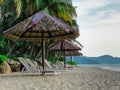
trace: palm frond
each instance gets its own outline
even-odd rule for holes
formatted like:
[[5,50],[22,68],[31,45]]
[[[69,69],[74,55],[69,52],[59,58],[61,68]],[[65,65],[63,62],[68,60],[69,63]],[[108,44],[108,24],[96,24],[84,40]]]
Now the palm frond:
[[72,40],[75,42],[83,48],[85,47],[79,42],[80,41],[75,40]]
[[43,9],[46,13],[51,14],[49,12],[49,8],[47,7],[46,7]]
[[65,14],[63,19],[66,21],[70,22],[72,25],[72,17],[67,11],[66,14]]
[[30,6],[29,4],[25,10],[25,12],[26,16],[31,15],[33,12],[33,5],[31,3]]
[[43,0],[35,0],[34,4],[33,2],[34,6],[33,4],[35,10],[37,10],[37,11],[44,8],[45,6],[45,2],[44,4]]
[[51,9],[48,9],[50,15],[54,16],[52,17],[57,17],[55,11]]
[[77,20],[72,19],[72,25],[78,27],[78,25],[76,21]]
[[14,0],[14,3],[16,8],[16,12],[17,14],[15,19],[18,19],[21,13],[22,5],[22,4],[21,0]]
[[0,4],[4,3],[3,2],[3,0],[0,0]]

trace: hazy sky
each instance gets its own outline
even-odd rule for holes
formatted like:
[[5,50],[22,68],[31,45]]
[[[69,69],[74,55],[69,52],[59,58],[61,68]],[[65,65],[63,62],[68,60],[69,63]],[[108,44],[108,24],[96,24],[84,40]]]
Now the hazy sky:
[[77,22],[79,26],[80,33],[80,37],[76,39],[84,46],[84,47],[82,51],[83,54],[87,56],[100,56],[105,54],[115,56],[120,57],[120,0],[72,0],[74,6],[79,6],[76,8],[78,16],[77,18]]

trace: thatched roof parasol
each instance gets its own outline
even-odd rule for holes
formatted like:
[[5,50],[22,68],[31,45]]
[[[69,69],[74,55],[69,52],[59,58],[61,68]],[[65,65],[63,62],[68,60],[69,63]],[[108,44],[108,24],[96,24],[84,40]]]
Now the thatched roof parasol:
[[65,56],[82,56],[82,53],[78,51],[65,51]]
[[40,42],[42,37],[42,34],[44,34],[44,40],[48,40],[49,37],[49,39],[53,38],[55,40],[61,40],[66,39],[75,38],[79,36],[78,30],[74,28],[69,25],[58,19],[54,18],[48,14],[43,11],[41,11],[32,16],[24,20],[17,24],[5,31],[4,32],[4,36],[9,39],[16,41],[20,38],[22,37],[22,40],[33,42]]
[[17,24],[5,31],[4,32],[4,36],[9,39],[16,41],[20,38],[25,41],[36,42],[41,42],[42,44],[42,60],[43,72],[45,68],[44,66],[45,52],[45,41],[48,41],[50,39],[59,40],[75,38],[79,36],[78,30],[74,28],[69,25],[58,19],[54,18],[48,14],[43,11],[41,11],[28,18],[24,20]]
[[63,53],[64,55],[64,67],[66,67],[65,55],[66,56],[70,56],[74,55],[72,56],[76,55],[74,56],[81,55],[83,54],[77,51],[81,50],[82,49],[78,46],[67,40],[62,40],[64,41],[61,41],[54,45],[50,48],[49,47],[49,51],[57,51],[58,52],[59,51]]
[[62,40],[64,41],[61,41],[54,45],[50,48],[49,47],[49,51],[70,51],[81,50],[81,47],[80,47],[75,44],[74,44],[71,42],[67,40]]
[[81,52],[77,51],[66,51],[65,54],[66,56],[70,56],[71,60],[71,64],[73,60],[73,58],[72,56],[82,56],[83,54]]

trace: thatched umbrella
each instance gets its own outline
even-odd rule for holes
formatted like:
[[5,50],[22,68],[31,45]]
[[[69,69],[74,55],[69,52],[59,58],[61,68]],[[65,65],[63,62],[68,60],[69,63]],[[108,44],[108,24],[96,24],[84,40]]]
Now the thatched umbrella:
[[49,51],[59,51],[64,53],[64,67],[66,67],[66,65],[65,56],[70,55],[68,56],[75,55],[83,55],[79,52],[77,51],[81,50],[81,47],[78,46],[67,40],[63,40],[54,45],[50,48],[49,47]]
[[80,56],[84,55],[80,52],[76,50],[74,51],[67,51],[65,52],[65,56],[70,56],[71,58],[71,63],[73,59],[72,56]]
[[69,25],[58,19],[54,18],[48,14],[43,11],[41,11],[24,20],[17,24],[5,31],[4,32],[4,36],[9,39],[16,41],[21,38],[21,39],[25,41],[36,42],[41,42],[42,44],[42,59],[43,73],[45,68],[44,62],[45,56],[45,41],[48,41],[49,39],[53,39],[58,41],[59,40],[75,38],[79,36],[79,34],[78,30],[74,28]]
[[81,56],[83,54],[77,50],[74,51],[65,51],[65,56]]

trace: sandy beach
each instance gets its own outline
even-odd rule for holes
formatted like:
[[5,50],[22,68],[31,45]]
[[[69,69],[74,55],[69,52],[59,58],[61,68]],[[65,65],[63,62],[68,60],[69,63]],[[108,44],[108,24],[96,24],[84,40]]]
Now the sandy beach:
[[74,68],[67,70],[61,70],[61,73],[57,75],[48,75],[42,76],[34,75],[13,75],[15,74],[9,75],[0,75],[0,90],[120,90],[120,72],[109,70],[102,69],[89,67],[74,67]]

